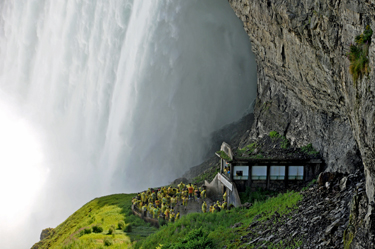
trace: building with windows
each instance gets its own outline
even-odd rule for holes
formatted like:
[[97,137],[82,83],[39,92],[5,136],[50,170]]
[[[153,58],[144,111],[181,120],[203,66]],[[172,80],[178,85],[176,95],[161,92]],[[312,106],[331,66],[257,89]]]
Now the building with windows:
[[227,191],[228,201],[236,206],[240,205],[238,202],[239,198],[232,195],[238,195],[238,192],[244,192],[246,188],[250,188],[253,190],[260,188],[272,190],[280,190],[280,189],[297,187],[303,185],[307,182],[313,180],[322,170],[323,164],[321,159],[301,159],[291,157],[287,159],[240,157],[236,157],[233,153],[230,146],[224,142],[221,147],[221,150],[216,155],[220,157],[221,161],[220,171],[218,175],[218,179],[222,183],[223,191]]

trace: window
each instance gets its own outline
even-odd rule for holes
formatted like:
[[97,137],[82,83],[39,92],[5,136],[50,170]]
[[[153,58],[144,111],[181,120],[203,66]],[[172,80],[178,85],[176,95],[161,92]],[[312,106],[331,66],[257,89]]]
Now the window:
[[284,180],[285,178],[285,166],[271,166],[270,169],[270,179],[273,180]]
[[246,180],[248,179],[249,171],[249,167],[247,166],[234,166],[233,169],[234,169],[233,174],[233,179],[236,180]]
[[253,166],[252,169],[252,180],[266,180],[267,178],[267,166]]
[[303,178],[304,166],[289,166],[289,174],[288,179],[291,180],[303,180]]

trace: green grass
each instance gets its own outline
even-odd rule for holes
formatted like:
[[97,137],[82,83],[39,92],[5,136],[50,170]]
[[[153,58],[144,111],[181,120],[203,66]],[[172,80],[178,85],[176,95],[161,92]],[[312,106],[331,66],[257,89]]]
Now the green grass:
[[[214,244],[213,248],[221,248],[226,245],[229,248],[238,248],[241,243],[238,239],[243,235],[247,234],[246,229],[251,223],[256,215],[261,217],[257,220],[263,221],[272,216],[276,211],[281,215],[291,212],[295,208],[297,203],[303,198],[298,192],[289,192],[284,194],[280,194],[274,197],[261,202],[255,202],[250,209],[235,208],[229,211],[224,211],[216,213],[193,213],[183,217],[174,223],[169,223],[165,226],[161,227],[156,233],[152,234],[144,240],[137,243],[134,248],[139,248],[150,249],[159,247],[161,245],[166,245],[170,243],[178,243],[187,236],[189,232],[195,229],[201,229]],[[243,225],[235,229],[230,228],[237,222],[242,222]],[[278,248],[277,245],[270,244],[271,248]],[[300,243],[297,239],[296,244]]]
[[[70,249],[77,248],[132,248],[133,241],[143,239],[158,229],[152,227],[141,219],[133,215],[131,209],[131,200],[134,194],[117,194],[98,198],[91,201],[78,210],[62,223],[54,229],[54,234],[37,244],[39,249],[48,248]],[[132,232],[126,233],[118,228],[118,224],[122,221],[127,225],[131,224],[132,228]],[[88,234],[88,229],[98,224],[103,228],[102,232],[96,233],[92,232]],[[111,235],[108,234],[111,227],[116,227]]]
[[353,82],[356,83],[358,79],[362,79],[364,75],[368,75],[370,71],[368,55],[369,51],[369,47],[371,43],[371,37],[373,32],[369,25],[367,25],[363,33],[355,37],[355,44],[350,44],[349,52],[347,53],[347,57],[350,62],[349,71],[353,78]]

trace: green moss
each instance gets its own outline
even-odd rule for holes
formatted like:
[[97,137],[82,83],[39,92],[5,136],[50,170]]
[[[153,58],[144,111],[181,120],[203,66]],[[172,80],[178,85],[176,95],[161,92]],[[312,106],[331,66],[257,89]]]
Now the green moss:
[[353,82],[356,84],[357,80],[363,78],[364,75],[368,76],[370,71],[368,54],[369,52],[369,47],[371,43],[371,38],[373,31],[368,24],[363,33],[355,37],[355,44],[351,44],[347,56],[350,62],[349,71],[353,78]]
[[223,159],[226,161],[228,161],[226,162],[233,160],[223,151],[217,151],[216,154],[217,154]]
[[350,246],[354,238],[354,230],[350,224],[347,229],[344,232],[343,239],[344,245],[344,249],[350,249]]

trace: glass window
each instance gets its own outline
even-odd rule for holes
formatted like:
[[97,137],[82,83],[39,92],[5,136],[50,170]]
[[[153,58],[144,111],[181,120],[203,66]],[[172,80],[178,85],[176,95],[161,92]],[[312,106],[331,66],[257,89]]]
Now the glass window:
[[266,180],[267,178],[267,166],[253,166],[252,169],[252,180]]
[[249,167],[247,166],[234,166],[233,179],[236,180],[246,180],[248,179],[249,171]]
[[291,180],[303,180],[303,178],[304,166],[289,166],[289,174],[288,179]]
[[270,179],[273,180],[284,180],[285,178],[285,166],[271,166],[270,169]]

